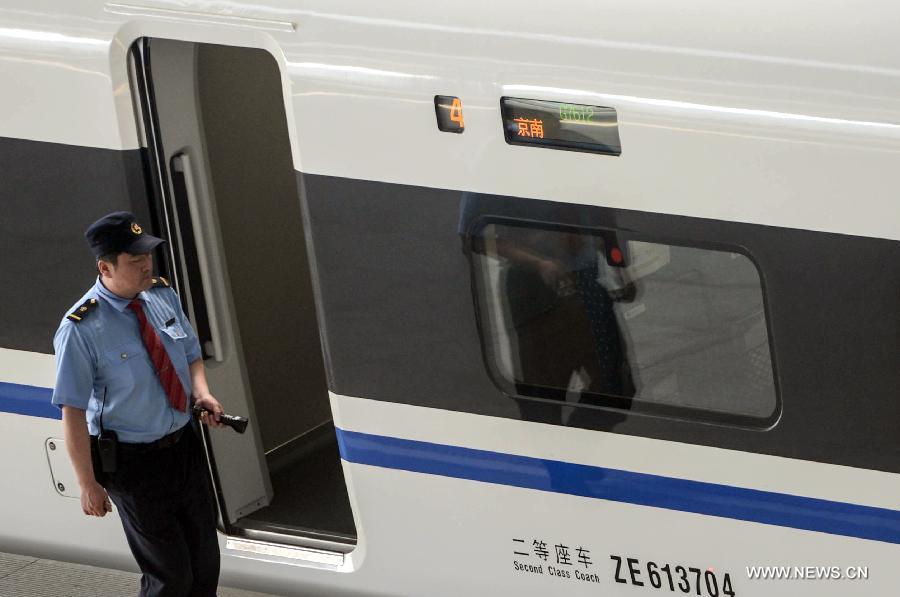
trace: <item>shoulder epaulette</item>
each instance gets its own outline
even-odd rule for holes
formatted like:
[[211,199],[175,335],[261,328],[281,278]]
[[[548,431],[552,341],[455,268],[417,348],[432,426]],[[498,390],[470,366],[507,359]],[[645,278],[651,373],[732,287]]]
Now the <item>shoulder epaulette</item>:
[[87,300],[73,312],[67,315],[67,319],[77,323],[87,316],[98,305],[98,301],[95,297]]
[[170,283],[165,277],[160,276],[151,279],[154,288],[170,288]]

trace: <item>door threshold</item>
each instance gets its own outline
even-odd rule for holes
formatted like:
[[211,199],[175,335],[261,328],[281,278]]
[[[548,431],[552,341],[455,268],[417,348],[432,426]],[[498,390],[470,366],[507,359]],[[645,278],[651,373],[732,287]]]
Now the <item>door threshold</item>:
[[274,543],[268,541],[254,540],[241,537],[226,536],[226,550],[232,551],[243,552],[248,556],[274,557],[338,567],[342,566],[345,561],[345,553],[322,549]]
[[356,546],[356,537],[334,532],[327,532],[282,525],[270,524],[259,521],[251,521],[241,520],[230,528],[229,538],[244,539],[285,546],[323,550],[328,552],[344,554],[351,552]]

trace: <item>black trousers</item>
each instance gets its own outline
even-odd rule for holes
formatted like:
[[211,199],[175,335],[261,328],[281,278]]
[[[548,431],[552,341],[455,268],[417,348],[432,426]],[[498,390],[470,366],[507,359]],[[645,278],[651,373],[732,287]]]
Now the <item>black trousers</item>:
[[189,425],[176,444],[166,448],[145,452],[120,451],[117,472],[106,476],[104,485],[119,513],[129,546],[142,572],[140,597],[215,597],[218,583],[220,559],[216,529],[216,513],[212,490],[200,440]]

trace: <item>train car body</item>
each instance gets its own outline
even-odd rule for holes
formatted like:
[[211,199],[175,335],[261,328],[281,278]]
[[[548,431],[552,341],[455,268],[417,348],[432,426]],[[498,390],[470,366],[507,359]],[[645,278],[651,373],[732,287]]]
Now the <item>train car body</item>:
[[[0,8],[0,262],[5,281],[0,294],[0,466],[4,480],[0,550],[115,567],[134,567],[117,518],[84,517],[50,393],[55,379],[52,332],[95,275],[82,232],[105,212],[129,208],[169,243],[157,257],[201,336],[213,392],[230,412],[251,418],[248,434],[210,433],[205,438],[219,498],[224,582],[283,595],[696,595],[741,597],[887,595],[900,583],[900,358],[900,65],[893,4],[574,2],[557,4],[179,0],[10,2]],[[99,366],[127,367],[124,346],[97,355]]]

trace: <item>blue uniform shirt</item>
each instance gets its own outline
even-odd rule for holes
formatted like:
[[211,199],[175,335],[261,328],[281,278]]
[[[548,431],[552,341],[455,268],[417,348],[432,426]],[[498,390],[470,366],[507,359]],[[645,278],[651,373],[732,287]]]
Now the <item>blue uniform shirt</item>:
[[[60,407],[66,405],[85,410],[89,433],[95,435],[99,434],[101,407],[103,429],[116,431],[120,441],[144,443],[153,441],[180,428],[189,421],[190,414],[172,410],[140,335],[140,327],[135,313],[126,308],[130,301],[106,290],[99,278],[95,284],[68,313],[90,299],[98,299],[97,305],[78,322],[63,318],[54,338],[57,367],[56,385],[51,402]],[[139,294],[146,317],[160,337],[187,395],[191,396],[192,386],[188,364],[202,357],[199,342],[173,290],[166,287],[155,287]]]

